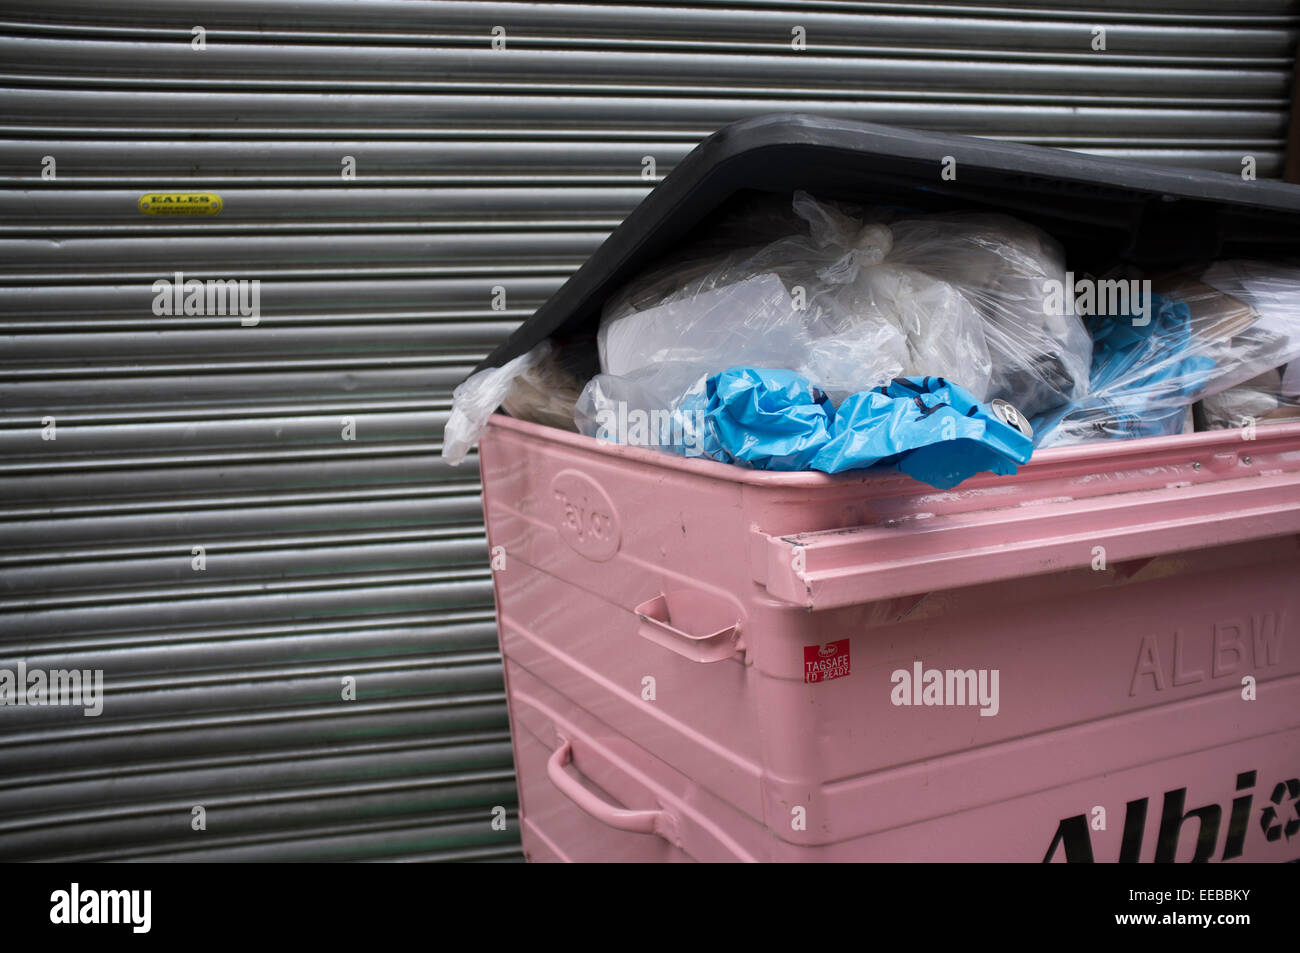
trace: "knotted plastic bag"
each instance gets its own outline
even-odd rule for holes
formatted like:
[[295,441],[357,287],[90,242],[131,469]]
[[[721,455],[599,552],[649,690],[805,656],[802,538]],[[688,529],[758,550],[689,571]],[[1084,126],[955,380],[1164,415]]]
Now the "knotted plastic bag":
[[602,372],[622,377],[662,362],[692,365],[700,379],[734,365],[787,368],[813,381],[834,400],[879,385],[899,375],[947,375],[980,397],[990,390],[991,363],[980,313],[956,288],[918,269],[887,260],[894,241],[888,225],[863,223],[798,191],[792,205],[809,230],[756,247],[732,250],[704,262],[679,263],[647,273],[607,304],[598,336]]
[[[1092,342],[1081,318],[1062,307],[1067,277],[1063,251],[1057,242],[1038,228],[1005,215],[963,212],[934,214],[891,222],[893,248],[886,262],[912,267],[959,290],[979,313],[991,362],[991,386],[984,396],[1005,400],[1030,416],[1084,396],[1088,392]],[[960,367],[943,372],[951,379],[963,384]]]

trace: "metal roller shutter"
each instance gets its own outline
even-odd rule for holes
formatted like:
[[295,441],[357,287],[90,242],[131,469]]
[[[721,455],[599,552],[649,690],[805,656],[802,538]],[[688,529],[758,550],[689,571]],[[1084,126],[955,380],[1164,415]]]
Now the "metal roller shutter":
[[[1299,12],[1291,0],[1007,3],[703,3],[660,7],[631,5],[232,0],[216,5],[158,0],[5,0],[0,26],[0,668],[104,670],[103,715],[62,707],[0,707],[0,859],[517,859],[514,785],[475,468],[447,469],[437,455],[452,386],[566,277],[649,189],[644,157],[661,177],[702,137],[729,120],[778,109],[817,112],[1233,171],[1249,153],[1263,176],[1280,174]],[[220,314],[154,314],[154,281],[183,277],[261,282],[257,324]],[[137,204],[144,192],[220,194],[219,215],[145,216]],[[491,826],[496,806],[507,808],[508,830]],[[206,830],[194,830],[195,806],[206,809]]]

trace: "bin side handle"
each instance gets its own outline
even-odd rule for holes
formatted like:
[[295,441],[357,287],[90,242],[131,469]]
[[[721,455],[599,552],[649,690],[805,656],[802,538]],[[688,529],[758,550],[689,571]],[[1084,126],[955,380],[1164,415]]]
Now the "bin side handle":
[[729,625],[704,634],[692,634],[674,625],[669,614],[667,597],[661,594],[636,606],[635,612],[641,621],[637,631],[641,637],[694,661],[704,663],[710,663],[725,660],[745,650],[740,636],[741,624],[739,620]]
[[670,826],[667,811],[662,809],[652,810],[636,810],[624,808],[605,801],[588,790],[563,770],[572,758],[572,746],[570,741],[561,737],[559,746],[548,759],[547,774],[552,783],[581,809],[604,824],[619,830],[636,833],[657,834]]
[[755,528],[764,564],[754,575],[775,598],[812,610],[827,609],[959,587],[1021,579],[1028,576],[1091,567],[1101,545],[1110,564],[1190,550],[1300,533],[1300,472],[1286,472],[1201,484],[1172,485],[1157,489],[899,521],[894,524],[787,535],[768,535]]

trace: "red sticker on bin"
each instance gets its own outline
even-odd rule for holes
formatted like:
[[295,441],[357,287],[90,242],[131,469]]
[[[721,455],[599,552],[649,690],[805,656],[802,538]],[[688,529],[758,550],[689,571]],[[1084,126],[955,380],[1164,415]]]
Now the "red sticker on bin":
[[845,639],[821,645],[804,646],[805,683],[815,683],[846,676],[850,673],[850,639]]

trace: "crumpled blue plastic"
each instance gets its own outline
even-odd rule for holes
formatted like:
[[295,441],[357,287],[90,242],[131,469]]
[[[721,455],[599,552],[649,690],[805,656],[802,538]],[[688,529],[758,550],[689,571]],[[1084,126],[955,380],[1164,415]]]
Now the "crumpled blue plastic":
[[1180,433],[1188,404],[1194,402],[1216,365],[1213,359],[1195,353],[1189,304],[1152,294],[1150,322],[1144,325],[1133,324],[1134,313],[1120,316],[1092,315],[1085,320],[1094,342],[1089,395],[1040,416],[1032,422],[1037,446],[1053,444],[1057,428],[1092,425],[1097,434],[1124,439]]
[[814,459],[830,439],[836,411],[828,398],[797,373],[786,370],[733,367],[722,373],[713,375],[706,381],[703,398],[704,428],[703,453],[717,460],[765,470],[801,470],[810,468]]
[[681,407],[686,412],[702,409],[705,425],[702,453],[716,460],[764,470],[817,470],[834,473],[877,466],[894,468],[939,489],[950,489],[980,471],[1014,475],[1017,465],[1029,462],[1033,441],[998,418],[963,389],[939,377],[898,378],[884,386],[849,396],[837,410],[819,390],[798,374],[785,370],[733,367],[709,378],[694,407]]

